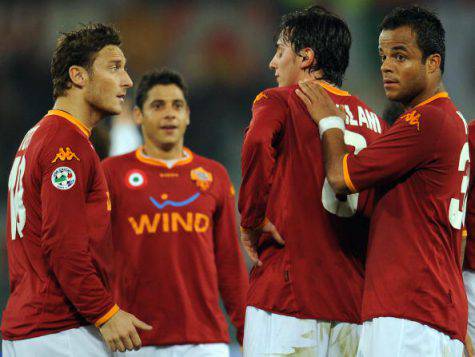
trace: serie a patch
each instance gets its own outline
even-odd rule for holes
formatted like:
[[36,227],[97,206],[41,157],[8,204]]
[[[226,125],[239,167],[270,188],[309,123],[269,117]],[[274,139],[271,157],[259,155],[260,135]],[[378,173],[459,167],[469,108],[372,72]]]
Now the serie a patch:
[[54,187],[60,190],[67,190],[71,188],[75,185],[76,181],[76,176],[74,170],[68,167],[63,166],[55,169],[51,177],[51,181]]

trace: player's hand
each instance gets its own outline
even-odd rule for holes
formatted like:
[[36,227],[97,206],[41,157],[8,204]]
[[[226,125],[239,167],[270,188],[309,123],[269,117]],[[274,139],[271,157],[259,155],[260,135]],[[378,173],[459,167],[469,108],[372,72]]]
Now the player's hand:
[[474,357],[475,355],[475,353],[473,345],[470,337],[468,333],[467,333],[464,346],[465,347],[465,351],[464,355],[467,357]]
[[258,241],[262,233],[270,233],[275,241],[281,245],[285,245],[285,242],[279,233],[274,225],[267,218],[263,226],[258,228],[252,229],[241,229],[241,240],[244,247],[248,255],[253,263],[258,266],[262,266],[262,262],[258,259],[257,247]]
[[137,350],[141,347],[141,340],[137,332],[137,328],[144,330],[151,330],[153,327],[139,320],[133,315],[122,310],[120,310],[99,328],[103,338],[112,352],[118,351],[123,352],[126,350],[130,351]]
[[298,82],[300,88],[296,89],[296,93],[306,106],[309,113],[316,124],[322,119],[329,116],[338,116],[345,120],[346,114],[342,110],[338,109],[333,101],[327,93],[326,90],[315,81]]

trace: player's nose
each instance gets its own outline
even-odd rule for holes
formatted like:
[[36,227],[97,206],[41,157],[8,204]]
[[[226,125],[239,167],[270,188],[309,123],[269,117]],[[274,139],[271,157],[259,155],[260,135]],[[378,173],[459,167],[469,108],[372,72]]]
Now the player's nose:
[[124,70],[124,75],[122,79],[122,86],[126,88],[131,88],[133,86],[133,82],[130,77],[128,73],[125,71]]

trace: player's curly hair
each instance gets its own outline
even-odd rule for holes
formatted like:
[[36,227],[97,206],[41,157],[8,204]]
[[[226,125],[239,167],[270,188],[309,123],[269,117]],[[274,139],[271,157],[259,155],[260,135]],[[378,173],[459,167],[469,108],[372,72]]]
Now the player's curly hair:
[[188,102],[188,89],[182,76],[177,72],[170,70],[166,68],[163,68],[159,70],[155,69],[143,75],[137,88],[135,99],[135,105],[142,110],[144,102],[147,100],[148,93],[154,86],[159,85],[168,85],[173,84],[180,88],[186,101]]
[[308,69],[310,73],[315,71],[322,70],[323,74],[322,79],[338,86],[342,85],[344,75],[349,63],[349,55],[351,44],[351,33],[345,21],[336,15],[319,6],[314,6],[304,10],[299,10],[283,16],[281,22],[277,36],[281,36],[284,41],[290,43],[296,55],[303,49],[308,47],[314,51],[316,60]]
[[442,73],[444,72],[445,60],[445,30],[440,20],[435,13],[415,5],[405,8],[400,7],[396,8],[384,18],[380,26],[380,31],[387,30],[393,30],[407,25],[416,34],[418,47],[422,52],[422,60],[424,61],[432,54],[439,54],[441,57],[441,63],[440,68]]
[[51,63],[51,73],[53,85],[53,99],[56,100],[57,98],[65,95],[65,91],[71,88],[72,84],[69,75],[69,68],[74,65],[83,67],[90,70],[97,54],[101,49],[108,45],[112,45],[121,46],[121,40],[117,30],[110,26],[100,23],[83,25],[79,28],[70,32],[62,33],[58,40],[57,45],[54,51]]

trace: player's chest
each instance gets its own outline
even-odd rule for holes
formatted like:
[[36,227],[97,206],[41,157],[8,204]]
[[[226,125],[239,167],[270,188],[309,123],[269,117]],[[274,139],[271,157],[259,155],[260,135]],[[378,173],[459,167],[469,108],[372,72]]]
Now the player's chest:
[[187,215],[187,213],[195,214],[199,213],[211,217],[214,213],[217,204],[215,191],[217,183],[214,181],[212,173],[200,167],[187,169],[173,170],[166,170],[135,168],[124,171],[121,178],[119,178],[120,186],[118,190],[114,188],[121,211],[136,215],[147,214],[167,213],[167,215]]

